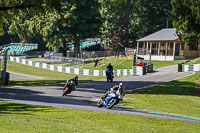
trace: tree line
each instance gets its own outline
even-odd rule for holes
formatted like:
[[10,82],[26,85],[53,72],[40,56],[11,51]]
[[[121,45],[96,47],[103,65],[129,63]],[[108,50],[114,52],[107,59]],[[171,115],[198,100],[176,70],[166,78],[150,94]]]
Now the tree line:
[[67,51],[67,45],[72,43],[75,45],[74,50],[76,56],[80,50],[80,39],[99,37],[104,41],[108,48],[115,50],[122,50],[126,47],[135,47],[136,43],[136,40],[155,32],[164,28],[170,28],[174,27],[177,28],[177,34],[182,40],[191,44],[198,44],[200,39],[200,0],[47,0],[5,0],[0,0],[0,45],[12,42],[36,42],[41,45],[51,48],[58,46]]

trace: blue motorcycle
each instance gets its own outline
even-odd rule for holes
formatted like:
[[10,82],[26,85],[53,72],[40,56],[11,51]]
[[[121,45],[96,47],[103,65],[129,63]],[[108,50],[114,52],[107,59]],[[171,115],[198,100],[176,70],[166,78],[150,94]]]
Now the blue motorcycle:
[[107,79],[107,82],[111,81],[112,82],[113,81],[113,77],[111,69],[106,69],[105,71]]
[[114,93],[109,94],[106,96],[101,96],[99,100],[97,102],[97,107],[99,107],[99,108],[104,106],[108,109],[111,109],[113,106],[118,104],[122,99],[122,95],[121,94],[117,92],[112,92]]

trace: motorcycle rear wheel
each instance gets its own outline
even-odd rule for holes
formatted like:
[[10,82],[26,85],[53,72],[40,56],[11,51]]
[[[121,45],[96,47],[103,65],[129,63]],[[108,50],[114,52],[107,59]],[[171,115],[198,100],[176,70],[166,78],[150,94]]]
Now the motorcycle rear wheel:
[[114,100],[111,99],[106,107],[107,109],[111,109],[116,103],[117,105],[117,99],[112,99]]
[[62,96],[64,96],[68,94],[69,92],[70,94],[70,89],[71,88],[67,87],[63,89],[63,93]]

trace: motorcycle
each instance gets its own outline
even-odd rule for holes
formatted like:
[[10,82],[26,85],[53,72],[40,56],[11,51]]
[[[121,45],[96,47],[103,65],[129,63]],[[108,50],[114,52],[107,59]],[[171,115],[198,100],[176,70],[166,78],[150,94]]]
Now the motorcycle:
[[107,109],[111,109],[114,105],[117,105],[121,100],[122,102],[123,97],[122,96],[119,92],[119,91],[115,92],[114,92],[110,94],[109,94],[106,96],[101,96],[99,100],[97,102],[97,107],[101,108],[101,107],[105,106]]
[[76,85],[75,81],[69,81],[69,83],[68,81],[64,87],[62,96],[67,96],[65,95],[69,94],[76,89]]
[[111,71],[111,69],[106,69],[105,73],[106,71],[107,82],[111,81],[112,83],[113,79],[113,75]]

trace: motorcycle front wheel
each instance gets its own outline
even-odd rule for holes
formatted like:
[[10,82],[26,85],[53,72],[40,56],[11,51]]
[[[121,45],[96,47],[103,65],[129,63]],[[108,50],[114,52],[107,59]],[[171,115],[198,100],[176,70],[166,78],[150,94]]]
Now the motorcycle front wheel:
[[97,107],[99,107],[99,108],[103,106],[103,101],[101,99],[97,101]]
[[117,99],[111,99],[106,107],[107,109],[111,109],[116,103],[117,105]]

